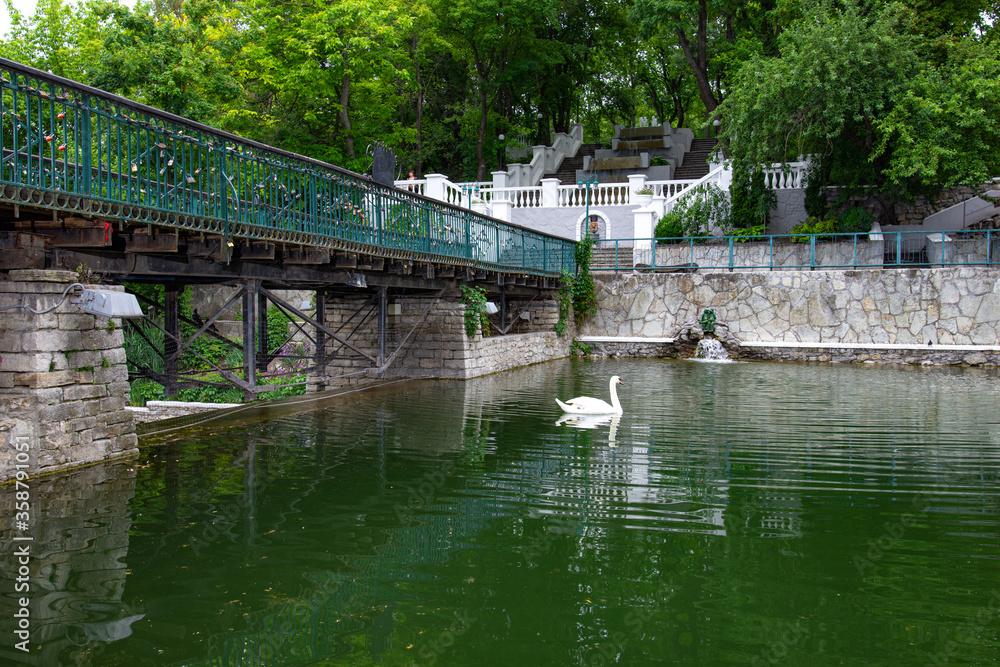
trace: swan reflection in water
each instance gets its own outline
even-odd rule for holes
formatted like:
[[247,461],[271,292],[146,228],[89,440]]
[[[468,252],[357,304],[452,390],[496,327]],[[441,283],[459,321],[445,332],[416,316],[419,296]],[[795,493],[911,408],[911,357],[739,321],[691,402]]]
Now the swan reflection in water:
[[621,418],[620,414],[587,415],[585,414],[573,414],[565,413],[555,423],[556,426],[567,426],[582,429],[596,429],[605,425],[610,425],[609,432],[609,445],[616,445],[616,434]]

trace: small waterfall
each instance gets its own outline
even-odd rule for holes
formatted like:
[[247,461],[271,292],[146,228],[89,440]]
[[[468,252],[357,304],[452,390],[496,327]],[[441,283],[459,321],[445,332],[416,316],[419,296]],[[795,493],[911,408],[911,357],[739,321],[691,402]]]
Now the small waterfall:
[[695,351],[694,358],[705,361],[720,362],[728,362],[732,361],[721,342],[714,338],[706,337],[699,340]]

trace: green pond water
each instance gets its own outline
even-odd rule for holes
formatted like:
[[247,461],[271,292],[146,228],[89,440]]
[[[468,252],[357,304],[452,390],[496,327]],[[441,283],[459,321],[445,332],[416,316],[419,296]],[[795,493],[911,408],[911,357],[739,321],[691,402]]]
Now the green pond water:
[[[995,370],[754,363],[720,364],[662,360],[577,361],[544,364],[470,381],[405,383],[294,409],[277,409],[174,433],[145,446],[139,461],[99,466],[34,483],[40,516],[34,529],[31,654],[14,651],[11,533],[5,525],[1,662],[47,665],[610,665],[983,665],[1000,663],[1000,378]],[[623,377],[621,419],[578,425],[560,423],[554,397],[607,396],[609,376]]]

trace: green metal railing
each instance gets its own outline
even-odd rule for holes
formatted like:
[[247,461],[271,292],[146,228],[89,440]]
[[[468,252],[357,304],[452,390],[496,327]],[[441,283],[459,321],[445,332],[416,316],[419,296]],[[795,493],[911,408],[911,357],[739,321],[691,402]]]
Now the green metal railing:
[[659,239],[617,239],[600,241],[595,248],[592,271],[694,269],[715,270],[839,269],[963,266],[1000,266],[1000,230],[987,230],[885,232],[862,234],[785,235],[665,238]]
[[364,252],[384,257],[428,259],[481,268],[548,276],[575,270],[574,242],[496,220],[403,190],[383,186],[350,171],[233,135],[0,57],[0,201],[221,235],[226,241],[249,239]]

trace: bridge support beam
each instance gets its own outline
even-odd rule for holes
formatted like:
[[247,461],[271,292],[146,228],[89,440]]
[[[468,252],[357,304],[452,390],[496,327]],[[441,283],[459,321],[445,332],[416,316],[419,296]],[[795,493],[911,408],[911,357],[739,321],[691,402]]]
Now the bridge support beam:
[[261,329],[261,321],[263,325],[263,339],[260,344],[264,346],[264,354],[260,357],[266,361],[266,300],[260,292],[260,280],[247,280],[244,285],[243,298],[243,365],[244,379],[248,386],[244,390],[244,400],[251,401],[256,399],[255,391],[258,356],[258,339]]
[[165,283],[164,288],[164,327],[166,335],[164,337],[164,373],[168,381],[164,386],[164,396],[169,399],[177,394],[177,384],[179,360],[180,320],[179,309],[179,298],[185,286],[175,283]]

